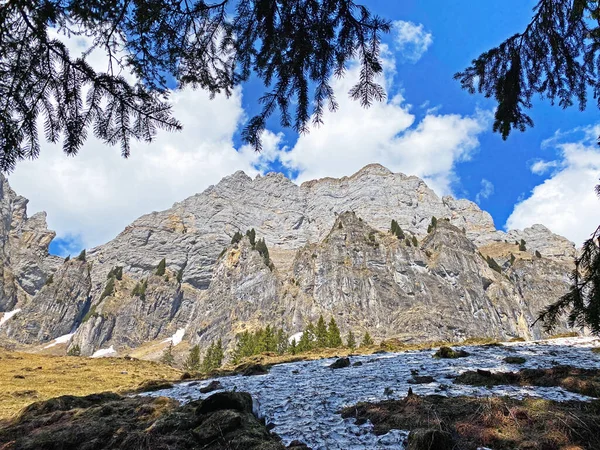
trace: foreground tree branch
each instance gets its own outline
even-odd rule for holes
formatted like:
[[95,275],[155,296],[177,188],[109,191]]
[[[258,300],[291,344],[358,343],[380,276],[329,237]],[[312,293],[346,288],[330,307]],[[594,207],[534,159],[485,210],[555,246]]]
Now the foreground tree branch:
[[[220,93],[230,96],[234,88],[254,74],[263,81],[267,91],[261,98],[262,111],[250,119],[241,136],[257,150],[261,149],[260,137],[268,118],[278,110],[282,126],[306,133],[311,115],[315,123],[321,123],[325,106],[334,111],[337,106],[329,81],[332,75],[342,76],[350,60],[357,58],[361,65],[361,78],[350,94],[365,106],[384,97],[384,91],[374,80],[383,71],[379,54],[381,33],[389,32],[390,24],[350,0],[226,0],[210,3],[200,0],[12,0],[0,8],[0,171],[11,171],[21,159],[38,157],[40,148],[37,125],[42,119],[46,139],[50,142],[62,141],[64,153],[75,155],[85,142],[90,128],[96,137],[111,145],[120,144],[123,157],[129,156],[131,139],[152,141],[158,129],[179,130],[182,126],[172,115],[168,99],[170,88],[193,87],[207,90],[213,96]],[[50,28],[69,35],[92,37],[93,45],[85,54],[73,57],[63,43],[50,37]],[[107,52],[109,64],[105,72],[96,72],[85,60],[93,48]],[[132,84],[119,74],[130,71],[137,81]]]

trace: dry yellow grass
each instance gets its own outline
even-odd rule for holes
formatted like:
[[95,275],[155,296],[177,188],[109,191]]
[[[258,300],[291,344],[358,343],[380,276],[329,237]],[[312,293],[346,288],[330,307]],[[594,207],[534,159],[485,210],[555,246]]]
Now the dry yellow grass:
[[125,392],[138,388],[141,384],[150,380],[176,380],[180,378],[181,371],[157,362],[116,358],[102,358],[94,359],[79,357],[54,356],[4,351],[0,349],[0,420],[13,416],[30,403],[63,395],[85,395],[106,391]]

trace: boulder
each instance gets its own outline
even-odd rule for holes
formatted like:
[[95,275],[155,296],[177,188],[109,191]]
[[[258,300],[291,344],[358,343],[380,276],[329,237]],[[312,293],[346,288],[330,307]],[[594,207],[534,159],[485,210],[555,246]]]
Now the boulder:
[[350,366],[350,359],[346,357],[344,358],[340,358],[338,359],[328,367],[332,369],[338,369],[348,367]]
[[199,390],[200,393],[208,393],[217,390],[224,388],[223,387],[219,380],[212,380],[208,385],[201,388]]
[[252,413],[252,398],[248,393],[242,392],[219,392],[209,397],[202,401],[196,410],[196,413],[200,415],[209,413],[220,410],[233,410],[241,412]]
[[449,359],[465,357],[470,356],[470,354],[463,350],[455,350],[449,347],[444,346],[439,349],[433,356],[435,358]]

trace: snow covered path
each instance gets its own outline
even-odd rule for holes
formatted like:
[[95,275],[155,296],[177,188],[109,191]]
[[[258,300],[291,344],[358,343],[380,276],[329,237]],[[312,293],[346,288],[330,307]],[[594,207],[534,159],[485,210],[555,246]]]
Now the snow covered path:
[[[491,388],[455,385],[450,378],[467,370],[482,369],[496,371],[516,371],[522,368],[546,368],[558,365],[569,365],[585,368],[600,368],[600,355],[590,352],[591,347],[600,346],[600,341],[589,338],[566,338],[547,341],[523,343],[511,343],[498,347],[454,347],[465,349],[472,356],[456,359],[433,359],[433,350],[350,357],[352,363],[361,361],[362,365],[333,370],[328,367],[335,359],[291,363],[274,366],[267,375],[245,377],[241,376],[223,377],[219,379],[225,390],[248,391],[258,403],[259,411],[274,427],[273,431],[282,437],[285,444],[298,439],[314,449],[402,449],[407,433],[396,430],[380,437],[370,433],[370,425],[357,426],[350,420],[343,420],[338,412],[341,408],[363,401],[379,401],[390,398],[404,398],[410,386],[419,395],[438,394],[452,396],[506,396],[521,398],[528,395],[561,401],[570,400],[589,400],[589,397],[571,393],[560,388],[497,386]],[[182,383],[170,389],[153,392],[143,395],[166,396],[186,402],[206,397],[212,394],[201,394],[198,390],[212,380],[205,380],[198,384]],[[409,384],[408,380],[417,372],[419,376],[431,375],[437,381],[427,384]],[[528,361],[521,365],[507,364],[502,360],[507,356],[522,356]],[[388,395],[383,394],[388,387]]]

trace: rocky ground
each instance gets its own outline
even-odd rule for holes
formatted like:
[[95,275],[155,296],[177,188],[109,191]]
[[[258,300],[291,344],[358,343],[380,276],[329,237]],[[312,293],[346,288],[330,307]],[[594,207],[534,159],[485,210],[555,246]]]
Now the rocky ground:
[[174,400],[162,397],[157,398],[143,397],[123,397],[113,393],[96,394],[85,397],[65,396],[42,402],[35,403],[26,408],[16,420],[0,425],[0,450],[91,450],[194,449],[213,450],[222,449],[277,450],[285,448],[277,437],[271,434],[253,413],[252,399],[249,394],[240,392],[217,393],[202,401],[191,402],[183,406]]

